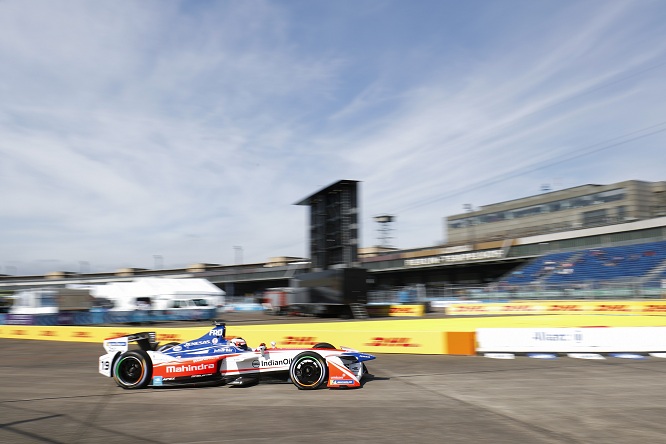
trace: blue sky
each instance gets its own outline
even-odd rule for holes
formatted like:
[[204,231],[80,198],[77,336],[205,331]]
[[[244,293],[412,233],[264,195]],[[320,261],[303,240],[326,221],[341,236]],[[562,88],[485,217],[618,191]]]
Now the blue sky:
[[543,184],[559,189],[591,183],[605,184],[632,179],[653,181],[666,180],[666,3],[660,0],[499,1],[393,0],[377,1],[88,1],[4,0],[0,6],[0,274],[42,274],[49,271],[113,271],[122,267],[181,267],[198,262],[234,264],[242,251],[243,262],[262,262],[273,256],[307,256],[307,208],[292,204],[339,179],[360,180],[362,247],[379,244],[374,215],[394,214],[393,244],[400,248],[427,247],[445,240],[444,217],[463,212],[464,203],[479,206],[538,194]]

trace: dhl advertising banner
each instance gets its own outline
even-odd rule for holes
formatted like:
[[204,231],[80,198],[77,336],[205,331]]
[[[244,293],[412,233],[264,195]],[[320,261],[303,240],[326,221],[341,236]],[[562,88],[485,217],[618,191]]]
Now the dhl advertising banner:
[[422,304],[419,305],[391,305],[389,311],[388,316],[425,316],[425,306]]
[[[351,324],[333,323],[311,324],[289,324],[266,326],[227,326],[227,338],[243,337],[251,347],[256,347],[261,343],[268,345],[274,341],[277,347],[292,348],[309,347],[321,342],[327,342],[337,347],[343,346],[371,353],[447,354],[447,333],[441,329],[417,331],[391,328],[387,329],[378,328],[379,324],[373,322],[367,323],[362,322]],[[10,326],[2,325],[0,329],[0,338],[64,341],[99,343],[100,347],[104,339],[123,336],[147,330],[156,332],[156,340],[161,343],[174,342],[183,342],[203,336],[211,327],[177,328],[148,328],[144,327],[130,328],[125,326],[113,327],[82,327],[60,326],[49,327],[29,326]],[[469,342],[469,338],[464,339]]]
[[[274,341],[277,347],[293,348],[306,347],[322,342],[327,342],[337,347],[344,346],[370,353],[476,355],[476,334],[479,329],[506,329],[516,328],[541,331],[546,328],[584,329],[602,327],[610,331],[618,327],[666,327],[666,317],[640,314],[618,316],[614,311],[589,314],[576,312],[556,315],[552,313],[516,316],[465,316],[454,318],[375,320],[365,321],[259,325],[227,325],[226,338],[243,337],[253,348],[264,342],[268,346]],[[78,326],[30,326],[0,325],[0,338],[82,342],[97,343],[101,347],[104,339],[128,335],[142,331],[155,331],[158,343],[183,342],[196,339],[211,331],[209,326],[178,328],[117,325],[112,327]],[[544,338],[557,337],[547,334]]]
[[666,315],[666,301],[521,301],[505,303],[462,303],[449,305],[446,309],[446,314],[457,315],[486,315],[509,314],[625,314],[648,315]]
[[210,327],[184,328],[155,328],[118,326],[112,327],[63,326],[30,326],[0,325],[0,338],[43,340],[99,343],[101,345],[104,339],[123,336],[147,330],[156,331],[156,338],[158,342],[181,342],[198,337],[209,331]]

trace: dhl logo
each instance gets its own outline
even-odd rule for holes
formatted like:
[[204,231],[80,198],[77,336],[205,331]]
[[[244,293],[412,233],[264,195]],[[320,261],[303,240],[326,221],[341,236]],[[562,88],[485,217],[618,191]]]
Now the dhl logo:
[[393,314],[402,314],[400,313],[412,314],[416,312],[413,308],[405,307],[393,307],[391,308],[390,309],[390,313]]
[[110,338],[117,338],[130,335],[132,333],[124,332],[115,332],[111,334]]
[[57,336],[57,333],[54,331],[48,330],[44,330],[39,333],[39,336],[46,337],[53,337]]
[[305,345],[310,346],[315,344],[319,342],[316,337],[309,337],[289,336],[285,336],[283,343],[285,345]]
[[76,338],[91,338],[92,336],[90,332],[82,331],[76,331],[72,333],[71,337]]
[[176,334],[158,334],[157,336],[157,340],[161,342],[182,342],[181,337],[180,335]]
[[530,305],[506,305],[502,307],[502,311],[533,311],[534,307]]
[[582,310],[580,306],[579,305],[571,304],[554,304],[548,308],[548,311],[580,311]]
[[659,313],[666,313],[666,305],[649,304],[644,307],[642,311],[644,312]]
[[622,304],[615,305],[611,304],[600,304],[595,310],[595,311],[602,312],[627,312],[631,311],[628,305]]
[[419,345],[411,342],[411,338],[407,337],[376,337],[372,338],[370,342],[363,345],[370,347],[419,347]]
[[484,312],[486,311],[486,307],[482,305],[463,305],[461,306],[456,306],[452,307],[455,311],[462,312]]
[[19,336],[23,336],[28,334],[26,330],[12,330],[11,333],[12,335]]

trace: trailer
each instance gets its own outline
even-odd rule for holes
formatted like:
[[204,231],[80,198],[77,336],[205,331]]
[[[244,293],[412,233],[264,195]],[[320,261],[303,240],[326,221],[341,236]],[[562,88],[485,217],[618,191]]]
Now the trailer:
[[85,289],[63,288],[34,288],[15,292],[13,296],[13,303],[9,310],[9,314],[16,315],[53,314],[65,312],[84,312],[89,310],[98,304],[96,298],[91,295],[90,291]]

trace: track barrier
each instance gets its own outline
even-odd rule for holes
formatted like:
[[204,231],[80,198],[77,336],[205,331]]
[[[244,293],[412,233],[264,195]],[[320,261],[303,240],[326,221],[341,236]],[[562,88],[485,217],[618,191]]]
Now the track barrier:
[[[641,312],[624,311],[583,314],[588,311],[539,315],[531,314],[518,314],[499,316],[491,316],[426,319],[398,319],[343,322],[330,322],[258,325],[227,325],[227,337],[242,336],[252,347],[262,343],[276,342],[278,347],[306,347],[321,342],[329,342],[336,346],[343,346],[372,353],[429,354],[474,355],[485,346],[478,333],[482,329],[514,329],[526,334],[550,328],[563,330],[553,334],[571,333],[573,329],[580,329],[585,332],[594,327],[607,331],[619,328],[617,336],[609,336],[606,332],[590,339],[589,346],[594,348],[595,342],[619,346],[618,352],[629,352],[626,342],[613,339],[623,337],[622,327],[634,332],[641,331],[641,335],[627,334],[623,336],[637,343],[650,343],[652,336],[663,330],[636,329],[635,327],[666,327],[666,314],[660,309],[646,314],[644,304]],[[104,339],[144,331],[155,331],[159,342],[182,342],[199,337],[211,329],[207,326],[191,327],[132,326],[119,324],[114,326],[62,326],[0,325],[0,338],[87,342],[101,344]],[[498,351],[509,351],[520,342],[512,345],[512,340],[505,340],[507,346]],[[582,306],[599,307],[586,301]],[[547,351],[534,347],[531,351]],[[482,339],[490,336],[482,333]],[[546,345],[550,341],[540,341]]]

